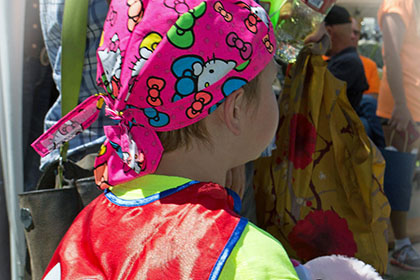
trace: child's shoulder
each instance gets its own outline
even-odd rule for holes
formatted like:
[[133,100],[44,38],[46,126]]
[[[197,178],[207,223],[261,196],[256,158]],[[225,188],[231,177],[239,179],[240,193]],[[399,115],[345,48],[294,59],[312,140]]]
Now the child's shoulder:
[[[231,254],[226,264],[226,268],[224,272],[227,279],[297,279],[295,270],[286,252],[280,242],[268,233],[249,222],[248,222],[237,245]],[[230,274],[235,276],[234,278],[230,278]]]

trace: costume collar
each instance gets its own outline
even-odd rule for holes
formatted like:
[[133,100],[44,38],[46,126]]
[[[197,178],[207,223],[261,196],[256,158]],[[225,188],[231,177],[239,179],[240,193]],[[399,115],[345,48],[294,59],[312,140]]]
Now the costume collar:
[[111,188],[110,189],[113,194],[119,198],[129,200],[144,198],[164,191],[170,189],[180,186],[192,181],[191,179],[181,177],[160,175],[150,174],[135,179],[130,181]]
[[[200,182],[186,178],[173,176],[155,175],[146,175],[122,184],[115,187],[111,187],[105,190],[105,196],[112,202],[120,206],[130,207],[141,206],[145,205],[173,194]],[[233,198],[233,210],[238,214],[240,213],[242,205],[240,197],[233,190],[226,188],[227,194]]]

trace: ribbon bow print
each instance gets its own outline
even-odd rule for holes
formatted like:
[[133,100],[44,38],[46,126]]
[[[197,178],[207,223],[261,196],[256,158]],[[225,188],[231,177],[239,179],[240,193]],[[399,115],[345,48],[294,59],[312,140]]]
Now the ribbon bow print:
[[189,11],[190,9],[189,5],[184,1],[186,0],[164,0],[164,5],[169,8],[174,10],[180,15],[181,15]]
[[230,32],[226,38],[226,42],[228,46],[236,48],[240,51],[240,55],[243,60],[247,60],[251,57],[252,53],[252,47],[251,43],[247,42],[245,42],[234,32]]
[[148,92],[147,102],[152,106],[157,107],[163,105],[162,100],[160,97],[160,93],[163,89],[165,86],[165,82],[164,80],[159,78],[152,77],[147,80]]
[[187,116],[192,119],[196,117],[203,111],[204,107],[212,101],[212,95],[206,92],[202,91],[195,94],[195,100],[192,104],[187,110]]
[[267,49],[270,54],[274,51],[274,47],[269,38],[269,34],[268,34],[263,38],[263,42]]
[[202,2],[201,4],[179,17],[179,18],[172,27],[168,30],[167,35],[168,40],[177,48],[185,49],[189,48],[194,44],[195,36],[193,30],[195,24],[198,19],[202,17],[206,10],[206,2]]
[[258,30],[257,29],[257,23],[261,21],[255,14],[251,13],[250,13],[247,19],[245,19],[245,24],[248,30],[253,33],[256,34]]
[[215,11],[219,13],[225,20],[226,21],[228,22],[232,21],[233,17],[231,13],[227,12],[224,8],[224,7],[220,1],[219,1],[215,3],[214,6]]
[[145,109],[144,110],[144,114],[149,120],[149,125],[157,128],[162,127],[168,124],[169,122],[169,117],[167,114],[160,112],[153,108],[147,108]]

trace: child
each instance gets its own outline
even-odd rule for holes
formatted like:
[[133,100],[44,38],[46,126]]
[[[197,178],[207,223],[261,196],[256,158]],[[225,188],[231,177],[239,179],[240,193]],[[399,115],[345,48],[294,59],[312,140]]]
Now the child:
[[227,171],[258,157],[273,138],[278,122],[278,109],[272,86],[277,70],[272,58],[275,50],[275,37],[265,11],[253,1],[207,0],[144,0],[140,1],[113,1],[110,6],[98,55],[98,77],[108,94],[89,98],[33,144],[41,154],[45,154],[91,123],[105,101],[107,114],[117,122],[114,126],[105,127],[106,141],[97,156],[95,174],[98,185],[106,191],[85,208],[78,216],[58,247],[46,271],[45,279],[298,279],[291,263],[281,244],[268,234],[238,215],[241,200],[234,192],[223,187]]

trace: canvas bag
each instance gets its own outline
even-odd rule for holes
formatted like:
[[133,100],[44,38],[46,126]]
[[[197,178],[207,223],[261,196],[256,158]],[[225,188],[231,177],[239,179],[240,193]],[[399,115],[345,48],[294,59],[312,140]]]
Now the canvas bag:
[[413,145],[417,140],[414,141],[409,141],[410,137],[408,131],[401,133],[393,129],[388,126],[384,126],[386,132],[385,132],[387,147],[391,146],[397,149],[380,149],[381,153],[385,160],[386,166],[384,180],[384,189],[390,203],[392,210],[399,211],[409,211],[410,206],[412,187],[412,181],[416,166],[417,153],[413,153],[409,152],[415,147],[419,145]]

